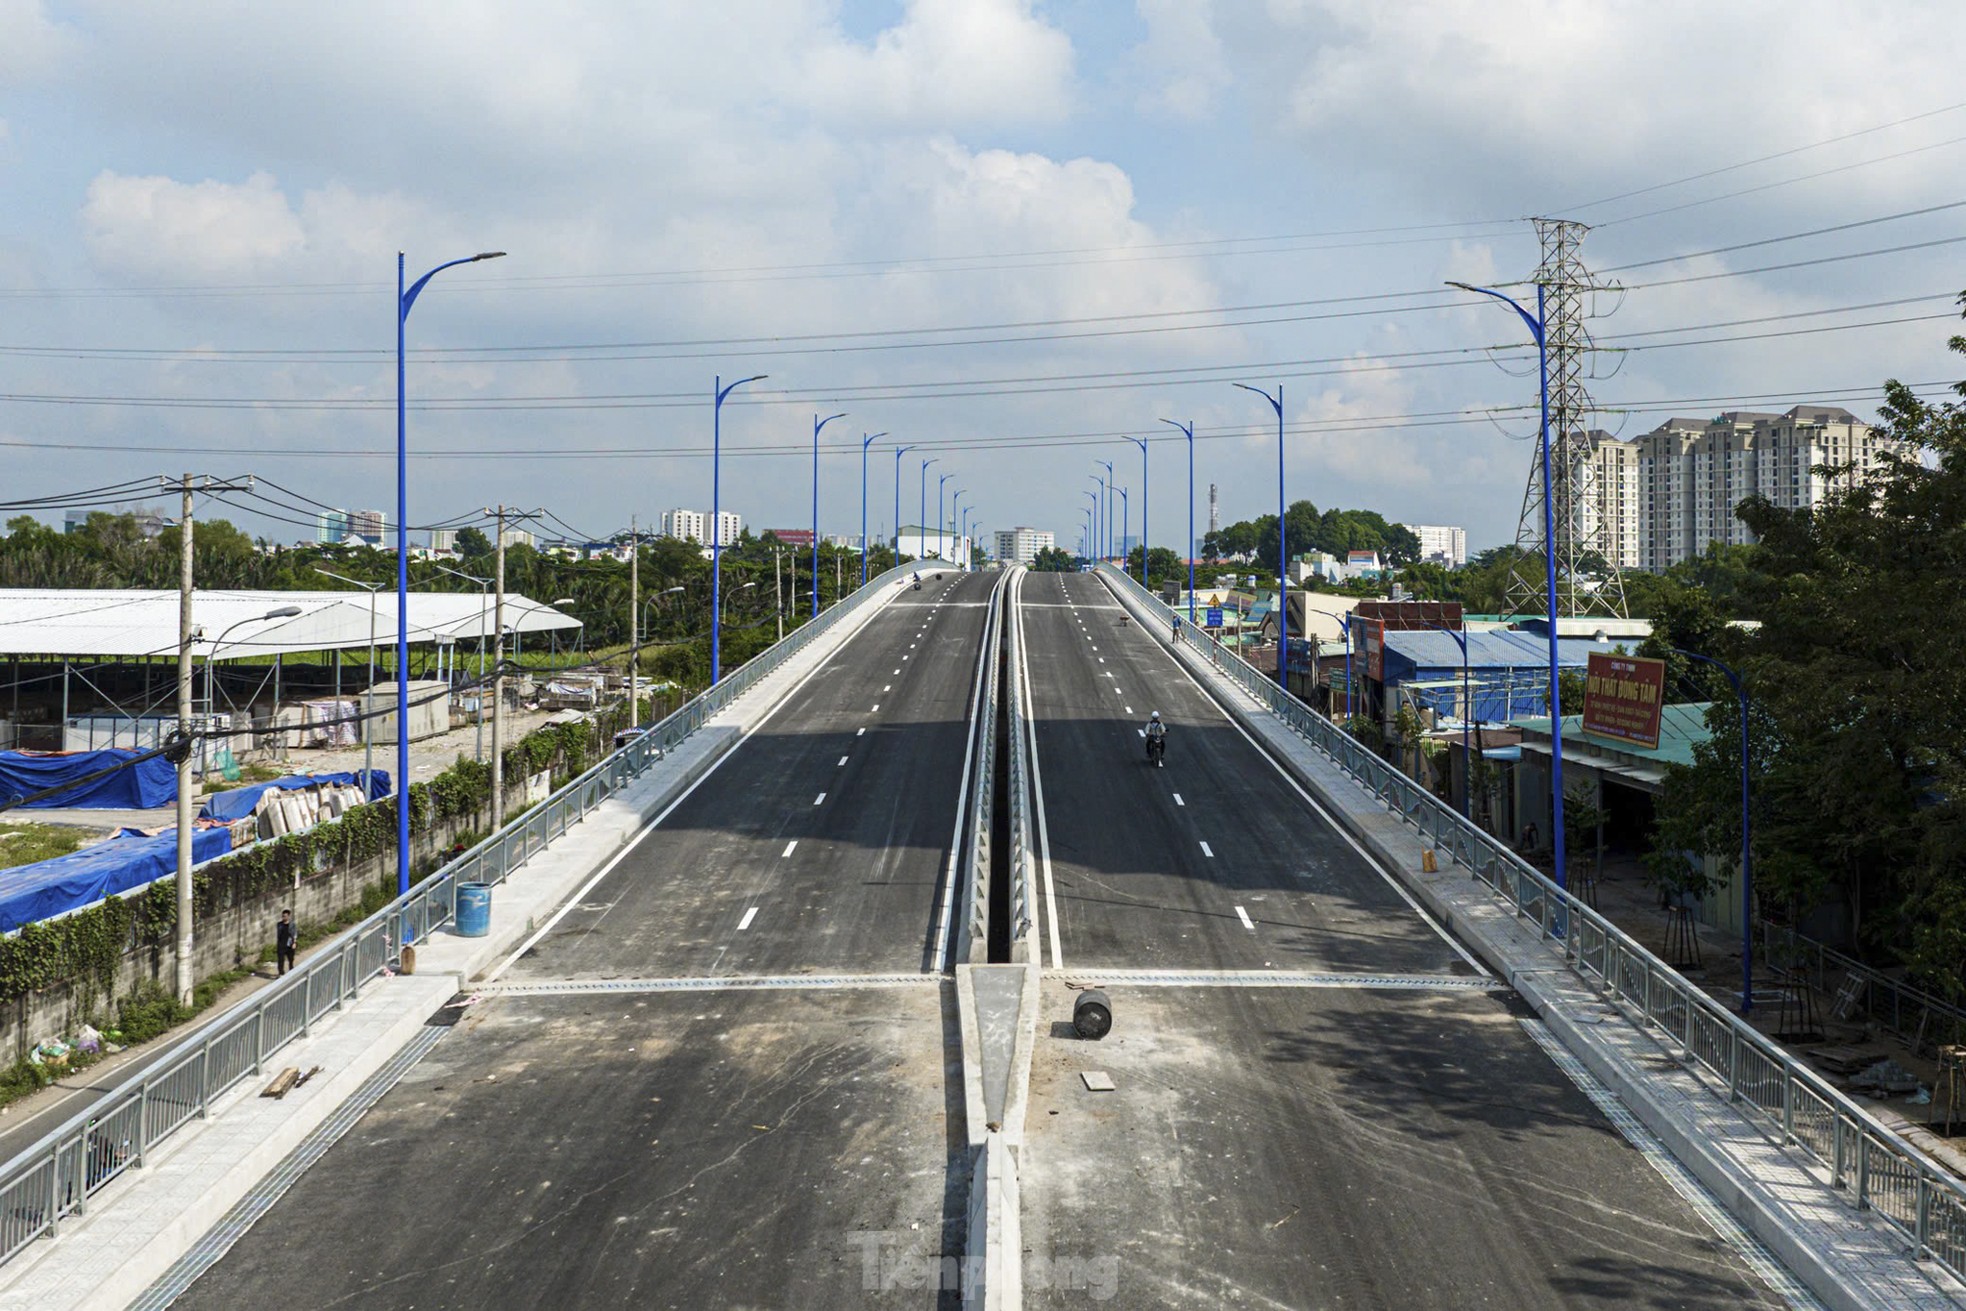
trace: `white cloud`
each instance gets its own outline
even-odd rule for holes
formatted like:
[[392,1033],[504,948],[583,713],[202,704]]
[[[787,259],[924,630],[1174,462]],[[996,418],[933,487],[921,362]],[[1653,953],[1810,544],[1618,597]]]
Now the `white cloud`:
[[832,116],[863,121],[873,117],[929,129],[965,123],[1043,121],[1064,117],[1072,105],[1073,51],[1068,37],[1033,14],[1031,0],[909,0],[902,22],[880,34],[869,47],[839,41],[822,45],[809,56],[805,81],[813,104]]
[[1146,39],[1135,52],[1136,79],[1145,84],[1136,101],[1143,112],[1191,120],[1204,118],[1212,111],[1216,95],[1233,81],[1213,25],[1212,0],[1136,0],[1136,10],[1149,31]]
[[50,18],[44,0],[0,0],[0,88],[50,80],[75,50],[75,34]]
[[299,252],[307,242],[302,223],[270,174],[256,173],[239,185],[210,180],[189,184],[158,176],[128,177],[105,171],[92,182],[81,215],[85,239],[94,258],[103,269],[125,276],[181,278],[225,278],[266,269]]

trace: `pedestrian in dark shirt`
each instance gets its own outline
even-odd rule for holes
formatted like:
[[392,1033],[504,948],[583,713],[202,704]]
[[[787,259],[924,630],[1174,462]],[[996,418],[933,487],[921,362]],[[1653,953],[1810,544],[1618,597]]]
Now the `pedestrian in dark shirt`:
[[297,928],[293,921],[291,909],[284,909],[281,914],[276,931],[276,952],[278,963],[278,974],[284,975],[294,966],[297,946]]

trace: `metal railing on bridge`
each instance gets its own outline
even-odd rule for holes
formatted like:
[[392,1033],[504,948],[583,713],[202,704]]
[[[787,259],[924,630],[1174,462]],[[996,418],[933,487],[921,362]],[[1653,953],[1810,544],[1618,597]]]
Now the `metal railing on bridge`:
[[56,1235],[63,1218],[84,1214],[91,1196],[127,1170],[141,1166],[158,1145],[192,1121],[205,1118],[216,1099],[263,1070],[266,1060],[351,1000],[395,961],[397,943],[418,940],[455,921],[458,885],[473,882],[499,883],[702,727],[706,721],[910,570],[896,567],[793,632],[572,780],[539,804],[414,886],[409,892],[329,942],[308,963],[167,1047],[162,1058],[18,1155],[0,1171],[0,1265],[40,1237]]
[[981,669],[970,732],[974,735],[973,772],[969,779],[967,848],[969,860],[964,887],[964,925],[958,937],[958,964],[979,964],[988,962],[989,902],[989,878],[992,862],[997,736],[995,729],[1002,690],[1000,675],[1003,627],[1009,574],[1001,575],[991,590],[979,657]]
[[1809,1068],[1733,1014],[1583,901],[1557,886],[1493,835],[1476,826],[1420,784],[1284,690],[1205,631],[1199,630],[1123,572],[1101,564],[1100,575],[1169,629],[1172,639],[1194,650],[1323,754],[1439,850],[1447,853],[1560,947],[1567,966],[1674,1038],[1688,1064],[1700,1065],[1761,1128],[1805,1150],[1827,1169],[1832,1185],[1858,1209],[1873,1211],[1908,1238],[1914,1256],[1934,1259],[1955,1275],[1966,1277],[1966,1186]]
[[[1004,638],[1008,655],[1007,721],[1008,785],[1010,849],[1006,865],[1010,878],[1009,899],[1011,961],[1024,964],[1030,953],[1029,934],[1034,922],[1032,864],[1033,851],[1029,767],[1030,726],[1025,714],[1028,672],[1021,661],[1023,651],[1021,605],[1008,606],[1008,627]],[[1013,571],[1014,585],[1020,590],[1027,571],[1020,567]]]

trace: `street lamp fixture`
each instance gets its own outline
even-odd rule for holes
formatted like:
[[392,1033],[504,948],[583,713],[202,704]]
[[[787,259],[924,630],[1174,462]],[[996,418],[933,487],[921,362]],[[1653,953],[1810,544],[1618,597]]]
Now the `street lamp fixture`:
[[[405,338],[407,318],[422,291],[438,273],[455,266],[503,257],[504,251],[489,251],[445,262],[431,269],[405,289],[405,255],[398,251],[397,392],[397,720],[397,858],[399,895],[408,893],[410,882],[410,809],[407,801],[410,772],[408,684],[409,678],[408,645],[408,538]],[[401,940],[407,944],[407,920]]]

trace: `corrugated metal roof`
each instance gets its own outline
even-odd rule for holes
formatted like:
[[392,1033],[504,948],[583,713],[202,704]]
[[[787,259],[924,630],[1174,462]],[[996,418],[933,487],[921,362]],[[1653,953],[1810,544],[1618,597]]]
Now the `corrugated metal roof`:
[[[1547,667],[1549,646],[1545,637],[1507,630],[1475,630],[1466,634],[1468,645],[1467,662],[1472,669]],[[1446,632],[1428,629],[1388,631],[1384,637],[1388,659],[1399,658],[1417,671],[1459,671],[1463,663],[1462,649],[1455,637]],[[1612,646],[1583,639],[1559,639],[1559,665],[1583,667],[1591,651],[1609,652]]]
[[[0,655],[128,657],[175,654],[178,645],[179,595],[173,590],[0,589]],[[246,656],[366,647],[371,637],[371,601],[367,592],[198,591],[193,594],[193,623],[204,632],[193,651],[201,658],[225,659]],[[492,632],[491,606],[477,594],[410,593],[410,642],[473,641]],[[506,595],[506,626],[521,633],[579,628],[581,621],[524,596]],[[373,631],[378,645],[396,640],[396,604],[392,593],[376,596]],[[261,619],[269,610],[297,606],[300,614],[271,620]]]

